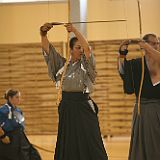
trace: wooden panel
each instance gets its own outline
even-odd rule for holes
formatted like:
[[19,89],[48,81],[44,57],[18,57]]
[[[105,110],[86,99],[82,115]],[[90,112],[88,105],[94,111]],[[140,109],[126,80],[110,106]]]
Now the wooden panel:
[[[93,98],[97,103],[99,107],[99,117],[101,130],[103,135],[108,135],[112,136],[121,135],[129,135],[131,130],[131,125],[132,113],[134,102],[134,96],[132,95],[125,95],[123,92],[122,80],[120,79],[119,74],[117,70],[117,57],[119,46],[122,41],[120,40],[114,40],[110,41],[96,41],[90,42],[91,45],[96,59],[97,69],[98,75],[96,80],[95,91],[92,96]],[[129,47],[129,52],[130,50],[128,57],[129,59],[135,57],[140,56],[139,48],[137,45],[133,45]]]
[[[21,107],[24,112],[26,120],[26,132],[29,134],[57,134],[57,128],[58,118],[56,102],[57,96],[57,91],[54,86],[53,82],[49,79],[47,71],[47,67],[42,56],[40,44],[36,43],[37,44],[26,44],[4,45],[0,45],[0,87],[1,85],[0,94],[0,104],[4,103],[2,96],[6,89],[13,87],[13,88],[17,88],[21,91],[22,95],[22,100]],[[119,76],[117,69],[117,54],[119,46],[121,42],[120,40],[114,40],[110,41],[94,41],[90,42],[95,56],[97,67],[97,75],[95,87],[95,90],[92,96],[94,100],[98,105],[99,109],[99,119],[101,130],[103,135],[108,135],[112,136],[117,135],[129,135],[131,123],[132,113],[134,102],[134,96],[125,95],[123,92],[122,82]],[[132,58],[140,55],[138,46],[134,45],[129,48],[130,52],[128,57]],[[54,43],[55,46],[58,52],[63,53],[63,43]]]
[[[41,47],[40,44],[20,44],[18,45],[0,45],[0,53],[1,57],[0,62],[0,85],[1,87],[0,94],[2,98],[2,96],[5,90],[9,88],[18,88],[21,92],[22,96],[22,100],[21,107],[25,115],[26,123],[26,132],[29,134],[57,134],[57,124],[58,118],[56,102],[57,96],[57,92],[52,81],[49,79],[47,71],[47,66],[42,55]],[[61,54],[63,50],[62,46],[64,45],[61,43],[53,43],[57,49]],[[0,101],[1,105],[5,101],[1,98]]]

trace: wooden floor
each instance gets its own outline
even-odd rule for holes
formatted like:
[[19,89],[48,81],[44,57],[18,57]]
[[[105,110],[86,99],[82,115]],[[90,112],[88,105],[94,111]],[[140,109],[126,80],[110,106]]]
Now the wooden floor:
[[[129,145],[129,137],[112,137],[114,138],[109,138],[103,139],[104,144],[108,154],[109,160],[127,160]],[[56,136],[52,136],[46,135],[47,136],[42,136],[36,135],[38,136],[33,135],[35,136],[28,136],[31,142],[32,143],[39,146],[54,152],[55,145],[56,141]],[[42,160],[53,160],[53,154],[55,153],[52,153],[41,150],[38,149],[42,157]]]

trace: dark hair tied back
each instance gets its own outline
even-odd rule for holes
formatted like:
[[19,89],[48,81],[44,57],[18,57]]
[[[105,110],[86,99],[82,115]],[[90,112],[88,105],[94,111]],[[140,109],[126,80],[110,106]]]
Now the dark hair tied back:
[[4,97],[6,100],[10,100],[9,99],[10,96],[11,98],[17,94],[18,92],[19,94],[19,91],[15,89],[10,89],[6,91],[4,95]]
[[77,37],[72,37],[70,40],[70,41],[69,45],[72,50],[75,44],[78,40]]
[[151,33],[144,35],[143,40],[147,42],[148,41],[150,37],[152,37],[156,38],[157,36],[155,34]]

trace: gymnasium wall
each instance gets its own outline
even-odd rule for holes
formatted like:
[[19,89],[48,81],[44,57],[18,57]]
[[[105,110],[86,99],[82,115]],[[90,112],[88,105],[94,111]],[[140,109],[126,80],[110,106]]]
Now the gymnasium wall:
[[[66,22],[68,18],[67,3],[55,3],[50,2],[46,3],[36,3],[14,4],[0,5],[0,80],[0,104],[5,103],[2,97],[5,90],[11,87],[18,88],[22,93],[22,100],[21,107],[24,112],[26,119],[26,130],[28,134],[56,134],[58,118],[56,102],[57,96],[57,92],[54,87],[54,83],[50,81],[47,72],[47,68],[42,56],[40,43],[39,28],[43,23],[48,22],[57,21]],[[134,101],[134,96],[130,96],[123,94],[122,82],[118,74],[116,65],[117,61],[117,54],[118,48],[122,40],[128,38],[139,38],[139,24],[137,2],[136,0],[88,0],[88,12],[87,21],[98,20],[127,19],[126,22],[91,24],[87,24],[87,37],[93,49],[96,58],[98,75],[96,80],[95,91],[92,96],[99,106],[99,117],[101,130],[103,135],[129,135]],[[160,5],[160,0],[141,0],[142,10],[142,19],[143,33],[153,32],[160,36],[160,22],[158,21],[160,13],[159,7]],[[62,54],[65,52],[65,48],[67,36],[66,31],[62,25],[51,30],[48,35],[49,39],[55,44],[57,50]],[[132,46],[129,56],[133,57],[137,56],[138,50],[138,46]]]
[[[0,44],[27,43],[36,43],[40,41],[39,31],[39,27],[46,22],[58,21],[62,22],[66,22],[68,18],[68,10],[67,3],[57,3],[50,2],[46,3],[36,3],[14,4],[8,4],[0,5],[0,19],[1,23],[0,28]],[[88,0],[88,10],[87,21],[98,20],[126,19],[126,22],[105,23],[93,24],[88,24],[87,27],[88,40],[105,40],[129,38],[139,38],[139,21],[137,0]],[[158,21],[160,13],[159,7],[160,5],[160,0],[140,0],[141,4],[143,33],[153,32],[160,35],[160,21]],[[49,38],[51,41],[58,42],[66,41],[66,31],[63,26],[56,27],[49,32]]]
[[[39,134],[43,135],[48,134],[57,134],[58,110],[56,103],[57,97],[57,91],[53,82],[49,79],[47,71],[47,67],[45,63],[41,52],[41,48],[39,43],[33,43],[31,44],[24,44],[0,45],[0,53],[1,57],[0,62],[0,104],[6,103],[2,97],[6,89],[13,87],[17,88],[21,91],[22,99],[20,106],[24,112],[26,120],[26,130],[27,134]],[[117,53],[121,40],[108,40],[106,41],[90,41],[96,61],[97,77],[95,85],[95,89],[92,95],[93,100],[98,104],[99,110],[99,118],[101,130],[103,135],[112,136],[129,135],[131,126],[132,113],[134,102],[134,95],[124,95],[123,90],[122,82],[119,76],[117,69]],[[129,47],[130,52],[128,58],[132,58],[139,55],[139,47],[135,45]],[[64,48],[62,47],[66,44],[58,42],[60,43],[54,43],[54,44],[58,52],[62,53]]]

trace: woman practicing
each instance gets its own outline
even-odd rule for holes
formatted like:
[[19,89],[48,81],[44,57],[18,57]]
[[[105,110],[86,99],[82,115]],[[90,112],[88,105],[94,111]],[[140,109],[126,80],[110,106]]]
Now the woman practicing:
[[[59,105],[59,121],[57,142],[55,152],[54,160],[108,160],[107,156],[102,140],[99,125],[98,119],[97,115],[98,111],[97,105],[91,99],[89,95],[93,90],[93,85],[96,76],[95,65],[93,54],[86,39],[82,35],[72,24],[66,24],[65,26],[68,32],[73,32],[76,37],[71,38],[70,43],[70,52],[71,56],[69,62],[65,71],[62,83],[62,99]],[[46,63],[47,63],[49,75],[52,80],[55,81],[57,86],[59,86],[63,71],[64,71],[64,65],[67,60],[57,53],[53,45],[49,42],[47,36],[47,32],[54,26],[50,23],[47,23],[40,27],[41,38],[43,53]]]
[[35,148],[31,145],[26,136],[24,132],[24,117],[21,110],[16,106],[19,105],[20,101],[20,94],[19,90],[9,89],[5,94],[4,96],[6,100],[6,103],[2,106],[0,108],[0,160],[41,160],[40,156]]

